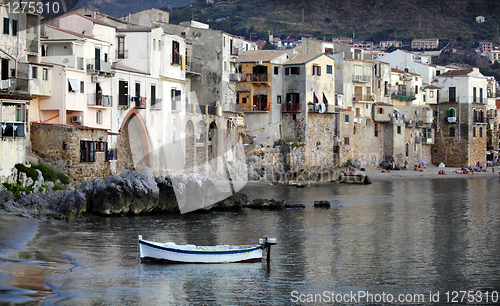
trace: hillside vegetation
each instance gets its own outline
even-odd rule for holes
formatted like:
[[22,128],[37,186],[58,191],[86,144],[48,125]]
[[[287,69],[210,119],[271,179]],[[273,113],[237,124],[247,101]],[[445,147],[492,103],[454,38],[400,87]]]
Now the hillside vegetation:
[[[210,24],[211,28],[218,29],[250,39],[251,32],[253,38],[267,38],[268,31],[282,38],[308,36],[328,40],[332,37],[353,37],[377,42],[388,39],[410,40],[414,38],[423,38],[436,37],[446,39],[453,39],[459,36],[466,40],[491,40],[498,42],[498,23],[500,23],[500,0],[384,0],[380,1],[352,0],[245,0],[225,1],[212,4],[200,0],[184,7],[174,7],[169,10],[171,23],[178,23],[192,19]],[[474,18],[479,15],[486,17],[486,23],[476,23]]]

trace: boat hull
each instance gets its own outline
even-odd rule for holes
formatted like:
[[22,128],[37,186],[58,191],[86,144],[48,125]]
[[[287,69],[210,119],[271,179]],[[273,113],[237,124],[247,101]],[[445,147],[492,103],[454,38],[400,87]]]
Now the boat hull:
[[233,248],[225,250],[216,250],[212,249],[204,250],[200,250],[201,246],[195,249],[189,250],[177,248],[165,247],[160,244],[144,240],[140,240],[139,243],[141,262],[146,263],[158,263],[181,264],[202,264],[239,263],[258,262],[262,261],[262,248],[260,245],[238,248]]

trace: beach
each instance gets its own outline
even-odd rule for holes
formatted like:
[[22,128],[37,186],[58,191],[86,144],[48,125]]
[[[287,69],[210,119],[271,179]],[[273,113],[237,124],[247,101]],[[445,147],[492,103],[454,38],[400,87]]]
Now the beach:
[[[401,180],[424,179],[439,179],[462,178],[462,179],[469,178],[493,178],[498,179],[499,177],[498,171],[500,171],[500,167],[495,169],[494,173],[491,167],[487,168],[486,172],[474,172],[471,174],[459,174],[454,171],[461,172],[460,167],[438,167],[434,165],[429,165],[420,171],[414,171],[413,169],[405,170],[393,170],[384,173],[381,169],[366,169],[365,174],[373,181]],[[437,173],[442,170],[446,173],[443,175]]]

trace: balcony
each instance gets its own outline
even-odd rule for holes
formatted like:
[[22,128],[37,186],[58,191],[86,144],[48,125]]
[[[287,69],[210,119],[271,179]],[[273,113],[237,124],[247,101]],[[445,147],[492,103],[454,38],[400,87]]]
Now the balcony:
[[1,80],[0,83],[0,90],[4,91],[8,91],[12,89],[12,84],[10,83],[12,83],[11,79],[7,79],[5,80]]
[[447,123],[456,123],[458,122],[457,117],[446,117],[445,120]]
[[112,97],[109,95],[104,95],[97,93],[99,94],[88,94],[87,99],[87,105],[93,107],[101,108],[108,107],[112,107]]
[[134,104],[133,104],[135,108],[140,109],[145,109],[146,107],[146,97],[132,97],[131,100],[136,103]]
[[202,65],[197,63],[194,63],[191,59],[191,58],[186,56],[185,61],[186,67],[186,71],[188,74],[195,75],[201,75],[202,69]]
[[222,105],[222,110],[223,112],[236,113],[242,113],[243,111],[243,106],[242,104],[238,104],[226,103]]
[[284,103],[281,105],[282,107],[281,111],[284,112],[301,112],[301,103]]
[[87,73],[94,74],[103,74],[108,75],[106,74],[111,74],[111,62],[94,59],[87,59],[86,63],[86,67]]
[[353,98],[353,102],[373,102],[374,100],[374,95],[355,95]]
[[128,50],[120,50],[116,49],[115,52],[115,58],[118,59],[127,59],[128,57]]
[[434,142],[433,138],[428,138],[422,137],[422,144],[434,144]]
[[153,99],[151,99],[151,104],[150,109],[155,110],[161,110],[161,99],[155,98]]
[[241,77],[241,81],[244,82],[267,82],[268,80],[268,74],[242,74]]
[[370,81],[370,76],[366,75],[353,75],[352,77],[352,81],[356,82],[360,82],[365,83]]
[[241,81],[241,74],[237,73],[232,73],[229,75],[229,79],[230,81],[239,82]]

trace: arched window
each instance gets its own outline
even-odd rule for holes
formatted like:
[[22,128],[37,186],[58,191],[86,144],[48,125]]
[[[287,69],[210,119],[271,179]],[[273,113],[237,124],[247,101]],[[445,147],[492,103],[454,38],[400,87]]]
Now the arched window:
[[478,120],[478,114],[476,109],[474,109],[473,112],[473,122],[477,122]]

